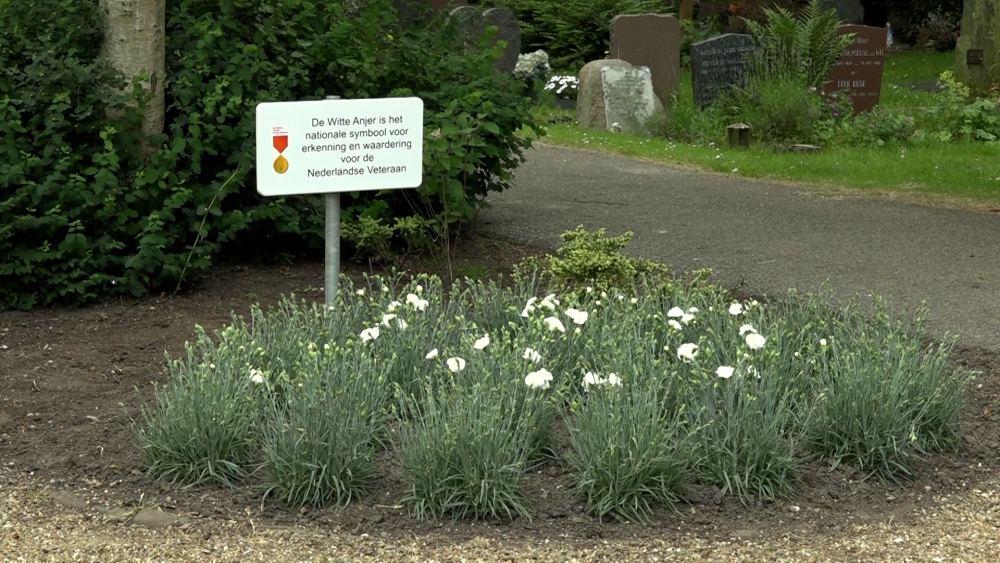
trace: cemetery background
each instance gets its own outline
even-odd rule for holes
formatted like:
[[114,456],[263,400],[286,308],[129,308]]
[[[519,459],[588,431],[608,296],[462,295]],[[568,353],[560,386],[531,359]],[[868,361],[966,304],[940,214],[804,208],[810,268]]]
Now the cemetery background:
[[[16,451],[14,456],[37,466],[38,473],[56,467],[88,480],[98,503],[126,506],[101,513],[96,522],[73,516],[73,523],[82,527],[116,527],[121,522],[148,521],[155,526],[158,511],[132,507],[134,493],[118,493],[142,481],[137,475],[113,484],[105,494],[100,487],[121,468],[122,458],[110,458],[112,442],[121,452],[129,447],[127,417],[116,414],[96,416],[64,407],[83,392],[101,398],[104,413],[114,410],[115,404],[133,400],[122,381],[142,381],[162,363],[160,351],[165,347],[177,350],[181,340],[189,339],[192,320],[206,318],[206,312],[217,323],[226,322],[228,310],[248,300],[291,290],[308,291],[317,276],[316,265],[265,267],[263,272],[223,272],[205,288],[204,301],[144,300],[121,308],[121,315],[93,309],[52,322],[45,311],[11,318],[19,319],[1,327],[16,331],[18,342],[45,342],[61,349],[73,364],[72,373],[57,374],[43,352],[19,356],[16,371],[48,375],[43,382],[20,380],[21,399],[12,394],[4,399],[34,405],[27,415],[0,421],[32,430],[32,443],[60,445],[64,452],[38,457],[31,451]],[[382,533],[383,540],[413,528],[411,519],[397,518],[379,505],[370,503],[340,514],[320,509],[302,514],[272,514],[275,525],[309,522]],[[518,527],[515,531],[500,526],[492,537],[501,542],[528,536],[540,541],[562,532],[567,519],[574,522],[576,549],[588,549],[592,542],[587,535],[602,535],[627,541],[637,539],[635,530],[578,521],[577,508],[570,502],[547,515],[550,522]],[[772,534],[795,534],[801,524],[783,521],[785,506],[747,508],[724,502],[713,507],[707,498],[701,509],[716,512],[703,537],[723,542],[732,538],[732,529],[740,532],[776,519]],[[169,499],[163,500],[167,516],[188,510],[192,514],[214,514],[245,528],[251,519],[240,516],[258,500],[247,492],[242,504],[228,505],[224,495],[184,494],[172,491]],[[471,274],[509,270],[512,257],[536,251],[486,240],[468,250],[472,256],[485,254],[502,259],[486,265],[474,259],[458,266]],[[847,497],[853,511],[885,514],[897,510],[880,487],[858,482]],[[939,472],[916,484],[939,488],[978,480],[979,471],[970,471],[957,461],[945,472]],[[966,350],[963,361],[992,373],[995,360],[987,352]],[[482,534],[470,526],[456,525],[439,541],[452,544]],[[811,483],[817,488],[809,494],[823,495],[842,486],[843,474],[836,474],[842,481]],[[87,451],[108,449],[108,459],[95,459],[91,453],[83,463],[65,451]],[[86,501],[78,495],[56,496],[57,501],[86,512]],[[100,340],[71,343],[81,326],[94,329]],[[58,409],[64,423],[45,426],[37,414]],[[976,453],[990,471],[996,456],[987,442]],[[47,504],[44,482],[37,481],[27,498]],[[537,492],[560,484],[560,474],[550,474],[539,480]],[[983,435],[996,435],[990,419],[971,418]],[[970,413],[994,407],[986,402],[975,404]],[[24,478],[7,470],[8,483]],[[239,280],[253,277],[253,286],[244,286]],[[909,494],[906,499],[919,503],[919,494]],[[87,356],[87,348],[100,349],[92,356]],[[428,523],[425,531],[433,534],[434,527]],[[698,519],[678,523],[697,525]],[[136,528],[117,528],[131,534]],[[68,340],[54,341],[53,333]],[[996,396],[990,389],[983,396]],[[224,531],[228,523],[215,529]]]

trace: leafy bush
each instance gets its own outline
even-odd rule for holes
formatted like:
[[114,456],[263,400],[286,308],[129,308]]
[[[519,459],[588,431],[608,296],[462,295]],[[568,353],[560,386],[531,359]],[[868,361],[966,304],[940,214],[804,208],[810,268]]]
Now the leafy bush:
[[44,0],[21,6],[0,6],[0,92],[0,126],[6,139],[0,173],[0,308],[83,302],[105,295],[167,289],[206,270],[215,256],[239,235],[242,248],[291,244],[296,248],[321,246],[323,227],[320,198],[308,197],[264,199],[256,193],[254,182],[254,106],[263,101],[320,99],[329,94],[355,99],[418,95],[425,103],[424,185],[415,190],[345,194],[343,204],[346,218],[363,215],[387,222],[416,215],[434,222],[425,234],[440,243],[475,216],[488,192],[505,190],[531,139],[514,135],[521,127],[536,128],[521,82],[493,70],[498,49],[488,49],[488,36],[477,49],[466,49],[453,21],[443,19],[427,26],[401,26],[388,0],[374,0],[349,13],[341,2],[242,0],[208,3],[197,0],[171,0],[167,5],[166,137],[152,140],[153,153],[141,159],[138,127],[144,94],[98,61],[102,24],[97,1]]
[[610,23],[613,17],[620,14],[659,13],[672,12],[672,3],[659,0],[488,0],[480,4],[508,8],[517,16],[522,34],[522,51],[544,50],[549,55],[553,69],[574,74],[586,63],[604,58],[610,46]]
[[760,76],[753,76],[746,87],[737,91],[735,105],[740,108],[740,119],[751,126],[753,135],[761,140],[778,143],[796,142],[801,143],[817,142],[824,128],[831,126],[834,119],[846,119],[850,114],[850,106],[841,98],[828,98],[814,88],[810,88],[798,77],[791,76],[767,78]]
[[164,202],[146,193],[131,191],[131,180],[141,164],[139,154],[142,94],[98,59],[104,24],[96,1],[40,0],[28,4],[0,4],[0,104],[0,132],[4,141],[0,148],[0,309],[85,301],[100,293],[141,289],[148,280],[140,273],[125,275],[124,262],[151,246],[142,236],[147,215],[157,211]]
[[944,71],[939,80],[942,91],[937,98],[938,103],[927,111],[928,127],[928,134],[931,138],[944,142],[955,140],[967,140],[983,142],[993,142],[1000,139],[1000,101],[988,98],[972,98],[969,88],[954,79],[952,71]]
[[690,143],[719,142],[724,140],[726,128],[737,115],[730,115],[739,109],[732,106],[733,100],[729,97],[721,98],[707,108],[697,108],[692,98],[675,96],[669,112],[664,112],[654,115],[647,124],[649,131],[654,135],[679,142]]
[[957,24],[961,17],[963,9],[963,0],[863,0],[866,17],[870,12],[876,18],[882,15],[893,27],[896,42],[919,46],[924,45],[920,41],[921,32],[925,31],[928,17],[931,13],[939,12],[947,20]]
[[749,31],[755,42],[757,49],[751,58],[755,75],[765,79],[794,77],[805,83],[806,87],[820,88],[826,80],[832,67],[843,50],[854,39],[849,35],[839,35],[838,30],[840,22],[834,9],[824,9],[822,0],[810,0],[808,5],[796,16],[784,8],[763,9],[768,21],[763,24],[750,20],[746,20]]
[[859,114],[841,124],[843,135],[847,143],[853,146],[884,146],[894,144],[905,144],[914,135],[915,129],[912,117],[892,112],[893,111],[876,110]]
[[566,232],[561,235],[563,243],[557,251],[556,256],[549,256],[549,268],[554,279],[565,282],[582,285],[591,284],[599,288],[626,288],[634,284],[638,276],[663,270],[662,266],[647,260],[626,256],[622,252],[634,234],[630,231],[616,237],[606,237],[604,228],[590,234],[580,225],[575,230]]

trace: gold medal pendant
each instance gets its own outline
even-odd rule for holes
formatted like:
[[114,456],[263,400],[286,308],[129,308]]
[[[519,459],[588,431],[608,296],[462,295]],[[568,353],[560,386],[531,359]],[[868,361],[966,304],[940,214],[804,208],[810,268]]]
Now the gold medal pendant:
[[288,170],[289,166],[287,159],[280,154],[274,162],[273,167],[275,171],[280,174],[284,173]]

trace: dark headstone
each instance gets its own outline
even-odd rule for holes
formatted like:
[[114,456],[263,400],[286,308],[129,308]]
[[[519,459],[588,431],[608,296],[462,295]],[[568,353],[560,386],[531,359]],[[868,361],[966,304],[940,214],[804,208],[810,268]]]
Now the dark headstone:
[[828,76],[828,80],[822,88],[826,92],[846,90],[851,98],[854,112],[862,112],[871,110],[878,104],[883,76],[887,34],[887,28],[852,25],[845,25],[838,28],[841,34],[855,34],[855,40],[846,47]]
[[513,72],[517,62],[521,47],[521,36],[519,24],[517,18],[510,10],[503,8],[491,8],[483,12],[483,23],[485,27],[496,26],[497,31],[493,38],[494,45],[501,40],[506,42],[506,47],[496,64],[497,71],[508,74]]
[[[393,0],[392,3],[399,14],[401,21],[412,24],[425,24],[439,13],[449,7],[465,6],[468,0]],[[358,3],[365,0],[348,0],[348,2]]]
[[669,105],[672,97],[678,90],[680,71],[680,34],[679,21],[673,16],[654,14],[618,15],[611,20],[611,44],[608,57],[625,61],[633,65],[648,67],[652,74],[653,89],[656,95],[665,106]]
[[749,57],[755,51],[755,45],[751,36],[740,34],[726,34],[691,44],[692,83],[695,103],[700,107],[707,107],[719,96],[735,86],[745,86],[748,74]]
[[838,18],[845,24],[860,24],[864,22],[864,8],[861,0],[824,0],[823,7],[827,9],[834,9]]

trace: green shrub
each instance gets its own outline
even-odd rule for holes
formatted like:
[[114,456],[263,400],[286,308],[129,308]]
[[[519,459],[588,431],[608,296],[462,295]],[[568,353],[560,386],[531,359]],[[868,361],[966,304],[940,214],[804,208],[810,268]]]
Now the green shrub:
[[638,276],[649,273],[663,271],[664,267],[648,260],[627,256],[622,253],[634,234],[630,231],[616,237],[606,237],[604,228],[589,234],[581,225],[572,231],[568,231],[560,235],[563,243],[557,251],[555,256],[549,256],[549,270],[556,281],[579,285],[591,284],[598,288],[628,288],[634,284]]
[[522,52],[531,52],[539,49],[548,53],[553,69],[576,74],[585,63],[604,58],[610,46],[610,22],[613,17],[620,14],[671,13],[673,2],[657,0],[488,0],[483,5],[504,7],[509,9],[517,16],[522,33]]
[[654,115],[648,124],[651,134],[678,142],[691,143],[722,142],[725,137],[726,127],[732,123],[730,115],[734,108],[730,107],[731,98],[724,98],[703,109],[696,107],[692,98],[675,96],[670,112],[664,112]]
[[952,71],[944,71],[939,80],[942,91],[937,98],[937,104],[927,110],[928,131],[923,134],[941,142],[957,140],[984,142],[994,142],[1000,139],[1000,101],[988,98],[973,98],[968,87],[955,80]]
[[888,111],[875,110],[859,114],[841,124],[843,136],[846,142],[853,146],[879,146],[906,144],[914,134],[915,129],[912,117]]
[[124,276],[124,262],[150,243],[141,237],[145,215],[159,209],[162,202],[131,191],[131,181],[140,165],[139,154],[141,117],[136,108],[143,103],[142,94],[98,59],[104,24],[96,1],[42,0],[25,4],[0,5],[0,103],[0,220],[0,309],[85,301],[103,293],[142,288],[142,277]]
[[794,422],[787,398],[782,392],[781,376],[765,368],[753,366],[744,361],[730,364],[734,374],[725,380],[715,372],[705,373],[702,392],[706,396],[700,401],[693,403],[691,416],[700,429],[694,472],[702,481],[717,485],[724,494],[735,494],[743,500],[785,498],[790,494],[795,483],[798,463],[795,457]]
[[[317,197],[262,198],[254,188],[254,106],[265,101],[321,99],[328,94],[349,98],[421,97],[425,104],[424,184],[418,189],[344,194],[342,203],[345,217],[365,216],[391,224],[397,219],[416,215],[433,222],[427,233],[439,245],[475,216],[488,193],[506,189],[532,138],[514,134],[523,127],[538,130],[519,81],[494,71],[497,48],[466,49],[452,21],[443,19],[427,26],[400,26],[388,0],[374,0],[348,13],[341,2],[242,0],[208,3],[197,0],[172,0],[167,3],[166,129],[164,138],[152,139],[153,153],[141,160],[138,124],[144,95],[98,61],[102,24],[97,1],[45,0],[0,8],[0,68],[0,127],[5,136],[0,183],[0,308],[85,302],[103,295],[170,289],[206,270],[217,255],[239,236],[241,248],[321,247],[323,230],[322,199]],[[406,243],[393,238],[390,249]]]
[[[761,76],[753,76],[747,86],[736,93],[736,104],[740,109],[740,120],[752,127],[752,134],[760,140],[777,143],[804,143],[817,142],[825,128],[830,128],[834,119],[846,119],[850,114],[850,107],[842,99],[830,100],[815,89],[811,89],[799,78],[792,76],[765,78]],[[847,107],[837,111],[837,104]]]

